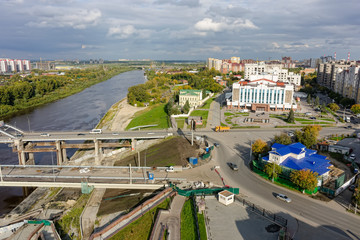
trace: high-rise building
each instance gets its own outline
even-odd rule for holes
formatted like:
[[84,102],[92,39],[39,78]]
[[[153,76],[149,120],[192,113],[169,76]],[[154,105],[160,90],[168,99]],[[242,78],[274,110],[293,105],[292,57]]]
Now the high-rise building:
[[31,69],[30,65],[30,61],[28,60],[8,59],[0,59],[0,73],[6,73],[21,72],[30,71]]
[[348,70],[350,66],[355,65],[356,65],[356,61],[349,61],[341,60],[339,61],[333,61],[325,63],[319,63],[318,67],[317,76],[317,80],[319,84],[328,88],[334,91],[335,91],[335,87],[337,75],[339,69],[344,70]]

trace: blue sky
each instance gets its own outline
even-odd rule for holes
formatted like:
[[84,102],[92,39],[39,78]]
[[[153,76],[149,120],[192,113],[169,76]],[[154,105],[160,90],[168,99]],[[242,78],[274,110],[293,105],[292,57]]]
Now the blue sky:
[[360,0],[304,0],[300,1],[288,0],[152,0],[0,0],[0,58],[51,59],[91,59],[102,58],[107,60],[128,59],[183,60],[204,60],[209,57],[228,58],[235,56],[257,59],[278,59],[282,56],[289,56],[300,60],[306,58],[337,54],[337,59],[347,58],[347,53],[351,51],[351,59],[359,59],[360,51],[359,39],[360,35]]

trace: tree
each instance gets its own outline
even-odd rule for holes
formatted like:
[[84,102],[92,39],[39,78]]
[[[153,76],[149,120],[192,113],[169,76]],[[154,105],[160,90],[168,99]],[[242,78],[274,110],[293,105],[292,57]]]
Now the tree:
[[291,109],[288,116],[287,121],[289,123],[294,123],[295,119],[294,117],[294,113],[293,109]]
[[274,181],[274,179],[277,179],[279,174],[282,172],[282,168],[278,165],[274,163],[268,162],[270,163],[267,163],[264,167],[264,171],[271,179],[272,177],[272,181]]
[[319,136],[319,131],[321,130],[321,126],[317,125],[308,125],[301,130],[303,131],[296,131],[295,133],[297,141],[303,144],[308,148],[316,144],[318,136]]
[[317,182],[318,182],[317,178],[318,174],[315,172],[310,171],[312,170],[307,169],[304,169],[300,170],[296,170],[291,172],[290,177],[292,182],[299,187],[304,190],[306,190],[313,191],[317,186]]
[[353,106],[352,104],[351,111],[355,114],[359,114],[360,112],[360,104],[354,104]]
[[274,138],[274,143],[280,143],[278,144],[288,145],[292,143],[292,140],[290,136],[289,137],[286,133],[282,133],[279,135],[275,135]]
[[252,152],[255,153],[259,154],[268,152],[269,148],[266,142],[260,139],[257,139],[252,145]]
[[311,104],[312,100],[312,98],[310,94],[308,94],[307,99],[307,103],[310,104]]
[[188,113],[190,109],[190,105],[188,101],[189,100],[187,100],[183,107],[183,112],[187,114]]
[[318,106],[319,104],[319,98],[317,95],[314,102],[314,106]]
[[334,112],[338,111],[340,108],[336,103],[331,103],[327,105],[329,106],[328,107]]
[[206,98],[207,94],[206,93],[206,89],[203,89],[202,92],[202,99]]

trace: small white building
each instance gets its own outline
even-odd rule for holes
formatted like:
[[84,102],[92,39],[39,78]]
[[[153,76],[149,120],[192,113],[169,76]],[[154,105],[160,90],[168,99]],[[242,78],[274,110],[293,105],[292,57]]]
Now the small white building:
[[234,194],[226,190],[219,192],[218,195],[218,201],[223,204],[226,205],[228,205],[234,202]]

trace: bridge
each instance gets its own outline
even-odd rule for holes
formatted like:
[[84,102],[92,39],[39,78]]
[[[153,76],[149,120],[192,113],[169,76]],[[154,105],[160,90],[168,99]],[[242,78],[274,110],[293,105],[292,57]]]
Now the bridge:
[[104,148],[112,148],[131,147],[132,150],[135,150],[137,140],[142,139],[158,139],[165,138],[172,135],[172,132],[162,131],[150,131],[144,132],[140,131],[104,132],[98,133],[78,131],[69,132],[26,132],[0,121],[0,143],[9,144],[9,146],[13,148],[13,152],[17,152],[20,165],[35,165],[34,153],[39,152],[56,152],[57,156],[57,165],[62,165],[68,161],[66,150],[70,148],[85,149],[95,149],[95,164],[99,165],[102,158],[102,153]]
[[[184,181],[184,178],[169,178],[168,174],[165,170],[165,167],[159,167],[155,170],[150,167],[115,166],[74,166],[66,165],[62,166],[46,165],[27,165],[23,166],[19,165],[0,165],[0,186],[17,187],[58,187],[83,188],[84,184],[89,187],[94,188],[113,188],[136,189],[157,189],[167,185],[169,181],[171,182]],[[150,176],[147,174],[151,171],[154,175]]]

